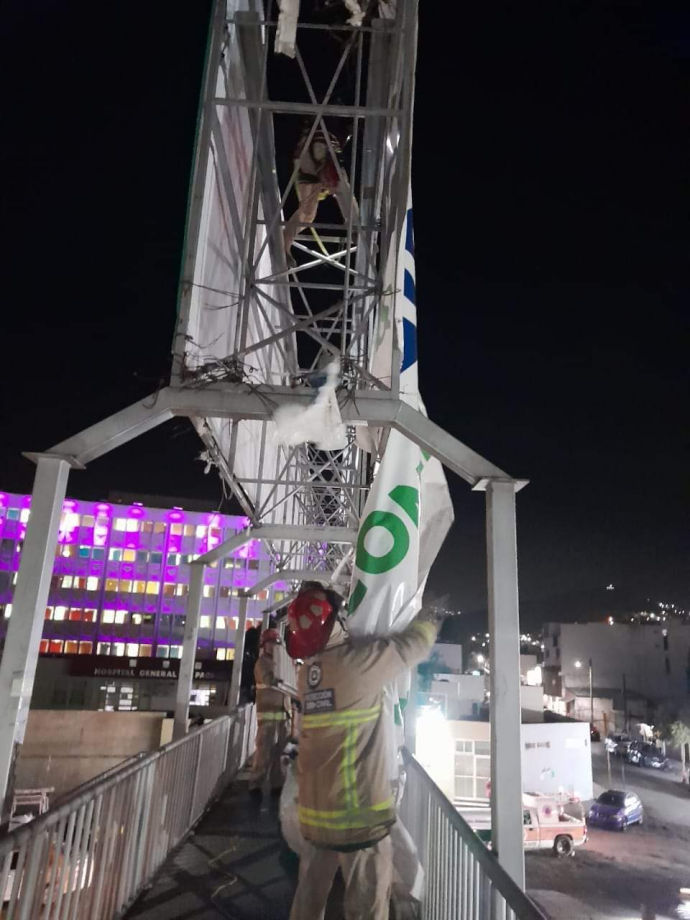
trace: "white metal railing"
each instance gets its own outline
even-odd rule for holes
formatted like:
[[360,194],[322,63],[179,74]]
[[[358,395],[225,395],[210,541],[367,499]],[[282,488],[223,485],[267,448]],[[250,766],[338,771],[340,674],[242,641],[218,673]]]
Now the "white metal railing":
[[400,810],[402,821],[414,840],[426,877],[425,893],[422,903],[422,920],[546,920],[542,913],[504,870],[493,853],[488,850],[472,829],[456,811],[451,803],[413,756],[404,749],[407,778]]
[[199,820],[212,800],[240,769],[252,751],[255,727],[254,706],[246,706],[229,716],[223,716],[152,753],[138,755],[77,788],[36,819],[0,838],[0,892],[3,901],[2,920],[108,920],[121,915],[149,882],[166,857]]
[[274,671],[275,677],[280,683],[281,687],[286,693],[294,698],[298,697],[297,684],[297,680],[298,668],[297,664],[288,654],[284,644],[274,646]]

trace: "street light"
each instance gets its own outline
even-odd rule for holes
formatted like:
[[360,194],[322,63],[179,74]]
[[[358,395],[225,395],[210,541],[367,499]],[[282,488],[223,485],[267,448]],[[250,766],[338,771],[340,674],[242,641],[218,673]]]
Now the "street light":
[[[592,664],[592,659],[588,658],[588,678],[589,686],[590,708],[590,723],[593,729],[594,725],[593,693]],[[576,669],[581,669],[584,663],[579,659],[574,661],[574,665]]]

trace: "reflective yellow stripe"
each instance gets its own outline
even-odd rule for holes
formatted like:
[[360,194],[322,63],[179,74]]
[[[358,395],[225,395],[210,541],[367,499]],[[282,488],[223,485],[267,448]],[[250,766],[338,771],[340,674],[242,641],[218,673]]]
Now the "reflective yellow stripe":
[[427,621],[416,621],[411,625],[414,629],[423,633],[429,644],[433,644],[437,633],[435,626],[431,623]]
[[302,722],[303,727],[311,727],[318,728],[322,727],[354,725],[361,724],[374,719],[381,713],[381,704],[368,709],[356,710],[349,710],[303,715]]
[[349,724],[347,729],[343,749],[342,771],[343,773],[343,787],[346,805],[354,810],[359,805],[356,784],[355,759],[357,736],[357,725],[360,723]]
[[281,721],[287,718],[287,714],[284,712],[265,712],[263,713],[258,713],[257,718],[259,722],[264,721]]
[[372,821],[379,818],[379,813],[393,809],[393,798],[362,808],[348,809],[332,811],[324,811],[298,806],[298,816],[301,823],[309,826],[320,827],[326,829],[340,830],[351,829],[369,826]]
[[358,727],[379,717],[381,710],[381,703],[367,709],[353,709],[333,712],[305,715],[302,720],[302,728],[324,728],[341,727],[346,729],[345,734],[341,764],[341,769],[344,797],[348,813],[356,811],[359,805],[359,799],[357,789],[356,764],[356,751],[358,732]]
[[[352,814],[352,809],[325,810],[315,809],[300,805],[298,809],[300,817],[303,816],[330,819],[335,819],[347,816]],[[393,807],[394,801],[392,796],[381,802],[369,805],[362,809],[357,809],[360,811],[382,811],[387,809]]]

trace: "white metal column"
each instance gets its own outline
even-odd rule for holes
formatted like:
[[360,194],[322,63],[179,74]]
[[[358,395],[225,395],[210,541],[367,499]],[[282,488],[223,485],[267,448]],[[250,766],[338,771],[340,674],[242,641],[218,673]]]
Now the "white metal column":
[[239,706],[242,666],[244,655],[248,597],[248,594],[241,594],[239,600],[238,624],[235,636],[235,653],[233,663],[229,695],[228,706],[229,711],[235,710]]
[[13,782],[13,768],[20,746],[23,742],[31,699],[53,567],[62,506],[66,492],[70,463],[60,457],[42,454],[36,456],[37,464],[31,507],[5,644],[0,667],[0,791],[3,799],[2,818],[8,818]]
[[491,779],[491,801],[492,845],[501,865],[523,890],[525,886],[522,811],[520,661],[515,500],[516,482],[491,480],[486,484],[487,520],[487,562],[490,647]]
[[174,740],[186,735],[187,729],[189,703],[192,686],[196,655],[205,566],[194,561],[191,566],[189,591],[182,651],[178,677],[173,735]]

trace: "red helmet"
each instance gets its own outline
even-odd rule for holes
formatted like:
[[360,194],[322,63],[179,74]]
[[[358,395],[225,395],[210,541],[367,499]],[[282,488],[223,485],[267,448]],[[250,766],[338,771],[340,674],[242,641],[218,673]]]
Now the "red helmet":
[[287,617],[288,627],[286,635],[286,645],[288,653],[293,659],[303,659],[308,658],[322,650],[328,641],[335,621],[335,609],[324,589],[309,588],[300,592],[289,605]]
[[259,642],[260,648],[262,648],[266,642],[280,643],[281,638],[278,629],[265,629],[261,634]]

